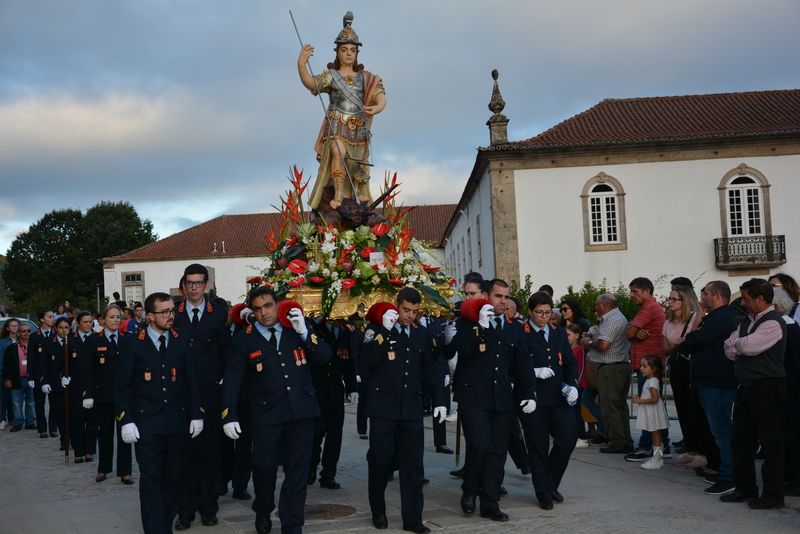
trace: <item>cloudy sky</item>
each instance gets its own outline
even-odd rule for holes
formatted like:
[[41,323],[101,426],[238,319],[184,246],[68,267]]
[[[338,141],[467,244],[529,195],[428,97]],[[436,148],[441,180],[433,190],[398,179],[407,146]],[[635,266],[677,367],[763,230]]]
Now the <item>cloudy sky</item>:
[[88,208],[102,200],[131,202],[163,237],[222,214],[267,212],[286,188],[288,169],[294,164],[315,176],[313,144],[323,116],[321,104],[299,84],[296,62],[300,46],[288,13],[291,8],[303,40],[318,48],[310,67],[318,74],[334,56],[332,48],[346,10],[355,12],[354,28],[363,44],[359,61],[385,81],[388,105],[373,123],[373,192],[387,168],[399,173],[404,204],[456,203],[474,162],[476,147],[489,145],[487,105],[492,91],[491,69],[498,69],[511,140],[528,139],[605,99],[800,88],[800,3],[795,0],[673,0],[669,2],[538,0],[317,1],[87,0],[3,0],[0,5],[0,255],[17,235],[53,208]]

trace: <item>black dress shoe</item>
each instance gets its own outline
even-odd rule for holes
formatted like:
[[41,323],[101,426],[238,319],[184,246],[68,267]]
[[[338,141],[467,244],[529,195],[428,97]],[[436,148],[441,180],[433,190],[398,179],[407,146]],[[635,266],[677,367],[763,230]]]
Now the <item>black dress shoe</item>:
[[748,507],[755,509],[779,509],[784,507],[785,505],[783,500],[780,501],[772,499],[763,496],[748,503]]
[[551,501],[543,501],[545,502],[540,502],[540,508],[544,510],[552,510],[553,508],[553,502]]
[[214,526],[218,524],[218,518],[213,514],[201,514],[200,516],[202,525],[207,526]]
[[79,464],[84,463],[84,459],[82,458],[76,458],[74,461],[74,463]]
[[416,524],[403,524],[403,531],[409,531],[422,534],[423,533],[430,532],[430,529],[421,523]]
[[246,489],[240,490],[238,490],[234,489],[232,493],[232,498],[240,500],[250,500],[251,496]]
[[464,470],[463,466],[461,469],[453,471],[450,471],[450,475],[459,478],[463,478]]
[[472,495],[462,494],[460,501],[461,508],[464,513],[468,515],[473,514],[476,508],[475,504],[476,502],[476,495]]
[[222,496],[226,495],[228,492],[228,486],[226,482],[225,484],[221,484],[220,487],[219,495]]
[[267,534],[271,531],[272,523],[271,519],[268,517],[261,519],[257,518],[255,521],[255,526],[257,534]]
[[308,485],[313,485],[316,481],[316,468],[312,468],[309,472],[309,476],[307,482]]
[[58,435],[56,432],[50,432],[50,434],[49,434],[51,438],[55,438],[59,436]]
[[13,425],[9,430],[11,432],[17,432],[21,430],[23,428],[17,425]]
[[499,492],[501,496],[508,495],[508,491],[503,487],[505,486],[501,486]]
[[431,481],[427,478],[423,478],[423,485],[428,485],[430,482]]
[[94,460],[94,458],[92,457],[88,457],[88,455],[85,459],[85,462],[90,463],[88,462],[93,462]]
[[436,453],[441,453],[450,455],[455,453],[453,450],[445,446],[437,446],[436,449]]
[[482,511],[479,515],[484,518],[488,518],[494,521],[498,521],[502,522],[509,521],[509,516],[498,509],[492,509],[494,510]]
[[179,531],[188,530],[191,526],[191,520],[187,517],[178,517],[174,526],[174,530]]
[[612,454],[628,454],[633,452],[633,448],[625,446],[606,446],[608,447],[603,447],[599,449],[601,453]]
[[107,479],[107,475],[103,474],[102,475],[98,474],[95,479],[95,481],[99,483],[100,482],[104,481]]
[[320,478],[320,487],[334,490],[336,489],[340,489],[340,483],[336,482],[335,478]]
[[48,437],[47,433],[46,432],[44,433],[40,433],[40,438],[44,438],[43,439]]
[[530,467],[524,467],[520,469],[522,475],[528,475],[532,472],[531,471]]
[[126,485],[133,485],[134,483],[133,479],[131,478],[122,478],[121,476],[121,482]]
[[360,439],[365,440],[369,439],[368,438],[367,434],[359,434]]
[[386,515],[381,514],[379,515],[373,515],[372,520],[373,524],[376,529],[388,529],[388,521]]
[[758,499],[758,494],[745,494],[735,490],[731,493],[726,494],[720,496],[720,501],[724,502],[735,503],[743,502],[748,501],[748,502],[753,501]]
[[63,446],[61,446],[59,450],[62,452],[64,452],[65,451],[65,447]]
[[25,429],[34,430],[38,429],[36,428],[38,427],[34,424],[29,425],[25,426]]
[[552,494],[553,501],[558,503],[562,503],[564,500],[563,496],[557,491],[559,490],[554,490]]

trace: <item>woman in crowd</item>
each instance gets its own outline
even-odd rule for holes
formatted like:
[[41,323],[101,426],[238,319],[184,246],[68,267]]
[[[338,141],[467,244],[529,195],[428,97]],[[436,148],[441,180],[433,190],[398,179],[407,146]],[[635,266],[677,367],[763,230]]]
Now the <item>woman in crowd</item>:
[[[566,326],[567,333],[567,337],[577,363],[577,375],[579,398],[580,399],[586,386],[586,350],[579,344],[581,336],[580,328],[574,324]],[[578,438],[576,448],[584,448],[588,447],[590,437],[587,432],[585,423],[582,412],[582,402],[579,402],[574,405]]]
[[549,323],[550,325],[555,326],[553,327],[558,326],[562,324],[562,318],[561,314],[557,309],[553,309],[550,316]]
[[[6,348],[17,341],[17,332],[21,322],[13,317],[4,322],[2,329],[0,329],[0,374],[2,373],[3,359]],[[0,429],[4,429],[7,423],[11,423],[14,419],[11,401],[11,390],[3,384],[0,388],[0,393],[1,397],[0,404]]]
[[774,288],[781,289],[787,293],[793,304],[788,314],[796,323],[800,323],[800,306],[798,303],[800,300],[800,288],[794,278],[781,272],[769,278],[769,282]]
[[49,418],[56,421],[61,444],[62,451],[68,446],[65,425],[66,401],[64,392],[66,383],[62,380],[63,372],[65,345],[69,346],[67,339],[70,334],[70,320],[66,317],[59,317],[55,322],[45,348],[45,358],[36,381],[37,387],[41,387],[43,392],[48,395],[50,409]]
[[788,496],[800,496],[800,459],[797,455],[797,444],[800,437],[800,327],[790,314],[796,304],[795,300],[788,291],[775,287],[773,303],[777,311],[782,315],[787,327],[786,335],[787,341],[784,362],[786,377],[785,438],[784,494]]
[[74,463],[92,462],[96,451],[97,437],[97,422],[94,409],[84,409],[83,400],[89,393],[89,387],[87,369],[87,361],[89,357],[86,349],[88,340],[94,333],[92,329],[93,319],[91,312],[82,312],[76,316],[77,324],[77,331],[70,336],[69,357],[69,371],[68,375],[70,379],[69,392],[70,435],[74,452]]
[[[115,304],[104,308],[101,316],[104,320],[104,330],[88,338],[85,343],[88,392],[82,403],[84,409],[95,409],[98,428],[99,452],[98,472],[96,482],[103,482],[112,468],[113,462],[114,436],[116,425],[113,397],[115,374],[119,356],[119,347],[125,334],[120,330],[120,310]],[[131,445],[123,442],[119,429],[116,429],[117,437],[117,474],[124,484],[134,484],[131,478],[132,462]]]
[[590,329],[590,324],[580,304],[576,300],[570,299],[565,299],[560,306],[560,311],[562,315],[561,325],[565,327],[570,324],[576,324],[580,329],[582,334]]

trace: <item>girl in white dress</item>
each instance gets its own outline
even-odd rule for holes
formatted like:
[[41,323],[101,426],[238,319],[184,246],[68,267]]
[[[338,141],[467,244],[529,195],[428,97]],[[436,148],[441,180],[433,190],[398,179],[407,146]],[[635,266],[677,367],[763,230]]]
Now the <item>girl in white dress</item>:
[[642,429],[651,432],[654,446],[652,458],[641,464],[642,469],[660,469],[663,465],[662,455],[663,449],[660,431],[669,427],[669,420],[665,404],[661,399],[663,388],[664,367],[661,358],[656,355],[648,354],[641,359],[641,372],[646,380],[642,392],[642,397],[635,396],[633,402],[639,405],[637,417],[637,429]]

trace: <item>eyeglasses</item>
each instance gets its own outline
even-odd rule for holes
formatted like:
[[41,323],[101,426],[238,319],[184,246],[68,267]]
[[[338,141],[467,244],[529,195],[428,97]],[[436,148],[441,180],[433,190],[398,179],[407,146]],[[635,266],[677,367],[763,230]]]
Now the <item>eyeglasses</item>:
[[208,282],[204,280],[202,281],[184,281],[184,285],[187,287],[192,288],[200,288],[204,286]]
[[774,287],[778,288],[782,288],[784,286],[780,283],[772,283],[771,285]]
[[552,314],[552,310],[541,311],[537,310],[531,310],[533,314],[535,314],[540,317],[546,317],[551,315]]
[[31,330],[29,329],[27,330],[19,330],[18,333],[31,333]]
[[156,315],[160,315],[163,317],[168,317],[175,314],[175,308],[171,308],[171,309],[164,310],[159,312],[150,312]]
[[682,301],[684,300],[681,298],[677,298],[670,297],[667,299],[671,302]]
[[571,311],[571,308],[564,306],[566,307],[561,307],[560,310],[563,314],[566,311]]

